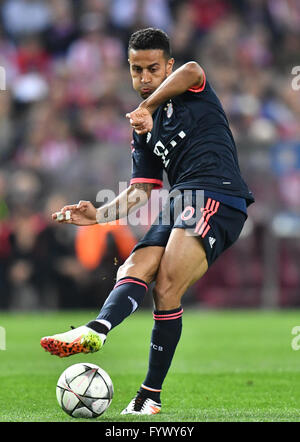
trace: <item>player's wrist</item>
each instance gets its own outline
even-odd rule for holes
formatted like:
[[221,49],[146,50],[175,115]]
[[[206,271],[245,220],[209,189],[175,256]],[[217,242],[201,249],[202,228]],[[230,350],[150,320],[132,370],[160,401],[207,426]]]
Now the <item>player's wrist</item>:
[[140,109],[146,109],[151,115],[152,116],[155,111],[157,107],[158,106],[151,105],[147,99],[143,101],[139,106]]
[[97,209],[96,210],[96,217],[94,225],[95,224],[105,224],[111,222],[116,221],[118,217],[117,216],[116,208],[111,208],[111,209],[106,206],[102,206]]
[[94,210],[92,211],[95,213],[90,213],[89,219],[89,223],[91,223],[88,225],[96,225],[97,223],[97,208],[93,207]]
[[95,223],[96,224],[100,224],[104,223],[103,210],[102,211],[100,206],[97,210],[96,208],[95,220],[96,218]]

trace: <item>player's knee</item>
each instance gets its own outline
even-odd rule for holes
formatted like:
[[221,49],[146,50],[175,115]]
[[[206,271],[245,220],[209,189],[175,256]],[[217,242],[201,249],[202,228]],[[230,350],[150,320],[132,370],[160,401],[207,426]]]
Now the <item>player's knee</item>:
[[117,280],[129,276],[138,278],[148,283],[149,283],[153,280],[157,270],[159,264],[155,258],[149,258],[149,256],[147,260],[138,260],[134,257],[134,253],[127,258],[127,259],[119,268],[117,274]]
[[[133,268],[131,257],[130,255],[123,264],[118,268],[117,275],[117,280],[118,280],[127,276],[129,276],[129,272],[131,268]],[[133,276],[132,274],[131,276]]]
[[126,260],[118,269],[116,279],[118,280],[126,276],[126,270],[127,266],[126,265]]

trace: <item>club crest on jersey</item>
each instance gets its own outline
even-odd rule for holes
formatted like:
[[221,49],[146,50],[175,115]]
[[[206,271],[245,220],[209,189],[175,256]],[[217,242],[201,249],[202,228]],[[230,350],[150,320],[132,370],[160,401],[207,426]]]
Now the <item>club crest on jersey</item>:
[[168,102],[167,111],[167,117],[170,118],[171,118],[171,117],[173,113],[173,106],[171,101],[169,104]]

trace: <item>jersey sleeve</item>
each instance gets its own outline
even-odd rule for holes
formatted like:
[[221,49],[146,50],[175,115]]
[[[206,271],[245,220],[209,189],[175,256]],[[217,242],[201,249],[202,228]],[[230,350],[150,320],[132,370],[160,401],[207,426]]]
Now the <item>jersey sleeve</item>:
[[151,152],[147,146],[140,143],[134,138],[131,143],[132,159],[132,174],[130,184],[139,183],[152,183],[156,189],[163,187],[163,168],[161,163],[159,159]]
[[193,92],[198,93],[202,92],[205,88],[206,84],[206,76],[204,70],[201,68],[203,75],[203,80],[201,84],[199,85],[193,86],[187,90]]

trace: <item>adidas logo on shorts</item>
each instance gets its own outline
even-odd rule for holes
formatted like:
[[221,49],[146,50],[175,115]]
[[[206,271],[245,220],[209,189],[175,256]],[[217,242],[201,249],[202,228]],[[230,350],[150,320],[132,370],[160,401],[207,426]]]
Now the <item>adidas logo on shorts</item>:
[[212,237],[209,237],[209,242],[211,249],[216,241],[216,239]]

